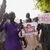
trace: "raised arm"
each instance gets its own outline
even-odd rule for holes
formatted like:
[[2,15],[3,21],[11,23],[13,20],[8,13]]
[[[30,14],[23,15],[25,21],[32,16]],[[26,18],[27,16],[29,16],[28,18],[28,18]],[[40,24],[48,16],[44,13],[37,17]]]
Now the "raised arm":
[[3,17],[1,16],[5,13],[6,5],[6,0],[3,0],[0,10],[0,21]]

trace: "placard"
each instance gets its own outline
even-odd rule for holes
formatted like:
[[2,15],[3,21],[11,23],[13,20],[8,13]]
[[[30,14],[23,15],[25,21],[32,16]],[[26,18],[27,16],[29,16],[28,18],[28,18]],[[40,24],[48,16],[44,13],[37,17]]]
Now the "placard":
[[39,14],[38,17],[39,20],[38,23],[50,24],[50,13],[42,13],[44,14]]
[[29,35],[37,33],[37,28],[36,30],[37,26],[37,22],[34,22],[30,23],[24,23],[23,26],[24,24],[24,29],[25,35]]

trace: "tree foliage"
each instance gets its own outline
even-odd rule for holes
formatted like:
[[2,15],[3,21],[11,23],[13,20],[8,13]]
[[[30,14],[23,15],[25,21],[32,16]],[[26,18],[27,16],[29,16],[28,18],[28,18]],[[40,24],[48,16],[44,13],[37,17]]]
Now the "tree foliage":
[[46,11],[50,12],[50,0],[37,0],[37,5],[36,3],[37,8],[41,10],[42,11]]

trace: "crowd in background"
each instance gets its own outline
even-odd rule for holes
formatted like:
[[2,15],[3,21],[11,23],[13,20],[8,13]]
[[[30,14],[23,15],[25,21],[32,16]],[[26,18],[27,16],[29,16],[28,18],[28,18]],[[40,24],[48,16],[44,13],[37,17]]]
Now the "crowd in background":
[[[22,40],[24,43],[24,48],[28,47],[27,46],[27,42],[25,38],[26,37],[22,37],[22,31],[20,31],[24,28],[22,19],[20,19],[20,23],[17,23],[14,21],[15,17],[16,17],[14,12],[13,12],[8,13],[10,14],[6,13],[2,16],[5,18],[3,18],[1,23],[0,26],[0,33],[1,31],[2,33],[3,29],[5,34],[3,39],[2,40],[4,39],[3,44],[4,48],[2,49],[7,50],[22,50]],[[27,20],[26,18],[26,23],[31,22],[32,22],[32,18],[31,20],[30,15],[28,12],[26,15]],[[21,38],[19,35],[19,31],[21,36]],[[36,19],[34,20],[33,18],[33,21],[36,21]]]
[[[26,20],[25,20],[26,23],[29,23],[30,22],[31,23],[31,22],[37,22],[38,25],[37,25],[37,31],[38,31],[37,36],[33,36],[32,35],[29,37],[29,41],[27,41],[27,38],[25,38],[25,36],[22,36],[22,34],[23,32],[22,31],[24,28],[22,19],[20,19],[20,23],[17,23],[14,20],[16,16],[15,16],[15,13],[14,12],[11,12],[8,14],[8,13],[6,13],[3,15],[4,18],[2,19],[2,22],[0,23],[0,32],[2,32],[3,31],[4,35],[3,39],[2,39],[2,42],[3,42],[2,47],[4,48],[2,50],[23,50],[22,46],[24,46],[24,48],[27,48],[28,45],[28,43],[31,39],[33,39],[33,41],[30,42],[30,47],[28,49],[31,48],[30,50],[38,50],[39,46],[42,50],[50,49],[50,43],[49,42],[50,42],[50,39],[48,35],[49,35],[49,33],[50,32],[48,28],[50,28],[49,24],[48,24],[48,27],[47,24],[38,24],[38,21],[39,20],[38,17],[35,18],[33,18],[33,20],[30,18],[30,14],[29,13],[26,14]],[[38,44],[37,44],[37,46],[34,48],[34,46],[35,44],[34,44],[37,41]],[[39,39],[40,30],[42,30],[41,34],[42,33],[40,37],[40,40]],[[31,44],[32,42],[34,42],[33,44]],[[20,36],[19,36],[19,33],[20,33]],[[34,38],[32,38],[32,37],[34,37]],[[31,39],[30,38],[31,37]],[[36,39],[34,40],[34,39]],[[35,40],[37,40],[35,41]],[[40,44],[42,44],[40,45]],[[48,32],[49,31],[49,32]],[[48,33],[48,34],[47,34]],[[28,36],[27,36],[28,37]],[[34,41],[35,41],[35,42]],[[39,45],[38,45],[39,44]],[[42,46],[41,46],[42,45]]]

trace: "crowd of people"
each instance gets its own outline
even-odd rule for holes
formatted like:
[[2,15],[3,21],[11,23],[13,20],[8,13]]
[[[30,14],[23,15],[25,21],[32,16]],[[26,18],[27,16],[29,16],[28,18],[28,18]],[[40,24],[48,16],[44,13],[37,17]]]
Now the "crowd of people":
[[[22,45],[24,45],[24,47],[25,49],[28,45],[27,38],[24,37],[26,36],[22,36],[23,31],[22,33],[22,31],[24,28],[22,19],[20,19],[20,23],[17,23],[14,21],[15,17],[16,17],[14,12],[12,12],[8,13],[10,14],[6,13],[2,16],[5,18],[3,18],[1,23],[0,26],[0,31],[1,33],[4,29],[5,35],[5,39],[3,48],[5,48],[2,50],[23,50]],[[29,23],[34,22],[32,21],[37,22],[38,26],[37,24],[37,32],[38,32],[36,37],[35,35],[34,38],[32,38],[33,36],[30,37],[33,39],[36,39],[33,41],[29,42],[31,43],[34,42],[32,45],[32,48],[30,44],[31,50],[38,50],[38,49],[40,46],[42,50],[44,50],[48,48],[49,49],[50,49],[49,45],[50,46],[49,40],[48,42],[49,38],[47,35],[49,34],[50,33],[46,30],[48,29],[46,28],[49,28],[49,24],[48,27],[47,27],[47,25],[45,24],[38,24],[38,17],[34,18],[33,21],[32,20],[30,17],[30,14],[28,12],[26,15],[27,20],[26,18],[26,23],[27,23],[31,22]],[[38,45],[34,48],[35,43],[34,45],[35,42],[34,41],[36,40],[37,41],[37,43],[43,45],[41,46]],[[39,41],[40,28],[42,30],[40,38],[40,39]],[[29,40],[32,40],[30,38],[29,36]],[[20,33],[20,37],[19,35]],[[47,40],[47,38],[48,38],[48,39]],[[22,42],[23,40],[23,43]],[[48,33],[48,34],[47,34],[47,33]]]
[[[12,12],[8,13],[10,14],[6,13],[2,16],[4,17],[0,25],[0,31],[1,33],[4,29],[5,35],[4,48],[4,50],[22,50],[22,40],[24,43],[24,48],[28,47],[27,46],[27,42],[24,36],[22,37],[19,36],[19,31],[21,36],[22,36],[22,31],[20,30],[24,29],[23,23],[21,18],[20,21],[20,23],[17,23],[14,21],[15,17],[16,17],[14,12]],[[32,22],[31,17],[30,19],[30,14],[28,12],[26,15],[27,20],[26,18],[26,23],[31,22]]]

